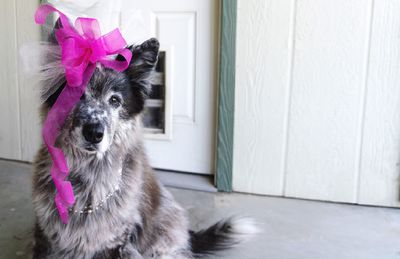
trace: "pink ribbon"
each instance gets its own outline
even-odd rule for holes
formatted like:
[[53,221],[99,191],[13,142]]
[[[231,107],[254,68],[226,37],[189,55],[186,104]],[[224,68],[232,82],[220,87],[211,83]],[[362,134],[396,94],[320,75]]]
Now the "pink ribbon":
[[[69,172],[66,160],[63,151],[59,148],[55,147],[55,143],[64,122],[74,106],[80,99],[85,90],[86,86],[94,72],[97,61],[106,67],[122,72],[128,67],[133,54],[126,48],[126,43],[118,29],[116,29],[105,35],[101,36],[98,20],[89,18],[77,18],[74,28],[70,23],[69,19],[61,12],[49,4],[39,6],[35,14],[35,22],[38,24],[44,24],[48,15],[53,12],[59,13],[60,27],[55,29],[55,34],[57,41],[60,46],[62,51],[61,60],[65,70],[66,81],[66,85],[50,110],[44,123],[42,131],[43,138],[53,161],[51,169],[51,175],[57,191],[55,198],[55,203],[61,219],[63,223],[68,224],[68,208],[75,204],[75,199],[72,186],[70,182],[66,180]],[[115,60],[115,55],[119,54],[126,60],[120,61]]]

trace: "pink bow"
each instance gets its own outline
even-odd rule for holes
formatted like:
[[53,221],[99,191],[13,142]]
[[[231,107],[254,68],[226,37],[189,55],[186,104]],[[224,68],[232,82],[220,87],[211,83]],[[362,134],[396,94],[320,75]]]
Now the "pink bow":
[[[116,29],[105,35],[101,36],[98,20],[89,18],[77,18],[74,28],[70,23],[69,19],[61,12],[49,4],[39,6],[35,14],[35,22],[38,24],[44,24],[48,15],[53,12],[58,13],[60,18],[60,28],[55,29],[55,34],[57,41],[61,48],[62,52],[62,63],[65,69],[66,81],[66,85],[50,110],[44,123],[42,131],[43,138],[51,156],[53,163],[51,170],[51,175],[57,191],[55,198],[55,203],[63,223],[68,224],[68,208],[75,204],[75,199],[72,186],[70,182],[66,180],[69,172],[66,160],[63,151],[55,146],[57,138],[65,120],[84,92],[87,84],[92,76],[98,62],[105,66],[120,72],[128,68],[132,54],[126,47],[126,43],[118,29]],[[115,56],[119,54],[126,60],[120,61],[115,60]]]

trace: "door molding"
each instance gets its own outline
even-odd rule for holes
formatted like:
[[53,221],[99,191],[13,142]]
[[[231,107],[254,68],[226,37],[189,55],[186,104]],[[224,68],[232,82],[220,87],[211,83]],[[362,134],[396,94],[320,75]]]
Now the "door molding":
[[221,9],[220,22],[221,26],[220,35],[220,54],[219,75],[218,98],[217,146],[216,159],[216,186],[219,191],[232,192],[233,149],[234,125],[235,90],[235,85],[236,33],[237,11],[237,0],[221,0]]

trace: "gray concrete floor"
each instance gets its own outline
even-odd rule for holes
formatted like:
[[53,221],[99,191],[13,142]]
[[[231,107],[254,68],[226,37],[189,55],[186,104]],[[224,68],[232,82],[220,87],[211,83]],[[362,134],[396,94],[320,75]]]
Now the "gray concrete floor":
[[[176,189],[170,189],[176,198],[189,212],[192,224],[192,228],[197,229],[204,227],[217,220],[232,215],[239,215],[252,216],[258,221],[263,232],[247,243],[216,258],[243,259],[287,259],[291,258],[302,259],[326,258],[339,259],[400,258],[400,210],[396,209],[357,206],[300,200],[239,194],[209,193]],[[0,258],[29,258],[29,245],[31,241],[31,231],[33,223],[33,214],[30,199],[30,165],[0,161]]]

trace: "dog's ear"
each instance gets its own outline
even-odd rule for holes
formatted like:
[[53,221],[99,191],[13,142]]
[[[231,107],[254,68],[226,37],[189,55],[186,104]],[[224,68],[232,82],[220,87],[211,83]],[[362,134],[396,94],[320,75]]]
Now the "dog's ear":
[[56,29],[60,29],[62,25],[60,17],[55,23],[53,28],[49,31],[47,39],[46,48],[41,58],[41,62],[43,63],[42,67],[40,71],[42,79],[42,92],[41,96],[42,102],[46,104],[48,107],[52,107],[58,97],[65,86],[65,76],[64,69],[61,65],[61,50],[56,39],[55,34]]
[[58,43],[55,36],[55,30],[56,30],[62,27],[61,19],[59,18],[58,18],[54,25],[53,29],[51,29],[48,36],[47,41],[52,44],[58,44]]
[[132,58],[129,67],[126,72],[133,87],[139,87],[143,94],[148,95],[150,90],[150,86],[149,77],[154,68],[156,64],[158,59],[159,45],[160,45],[157,39],[153,38],[146,41],[140,45],[130,46],[129,48],[132,53]]
[[133,109],[133,113],[140,113],[144,107],[145,99],[149,96],[151,89],[150,75],[154,68],[156,64],[158,59],[159,45],[158,39],[152,38],[139,45],[130,46],[129,48],[132,53],[132,57],[131,62],[128,68],[125,72],[128,77],[130,82],[133,101],[131,109]]

